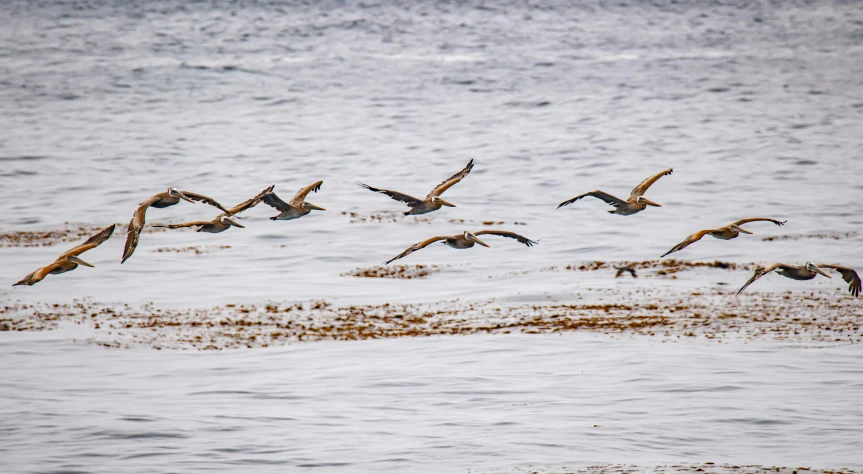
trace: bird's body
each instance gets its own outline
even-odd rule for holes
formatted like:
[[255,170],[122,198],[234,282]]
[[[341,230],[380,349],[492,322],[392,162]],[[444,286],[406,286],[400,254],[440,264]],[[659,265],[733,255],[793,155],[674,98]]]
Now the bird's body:
[[300,190],[289,202],[285,202],[272,192],[272,188],[261,197],[261,201],[279,211],[279,214],[269,218],[272,220],[293,220],[304,216],[308,214],[313,210],[327,210],[323,208],[305,201],[306,196],[312,191],[317,192],[324,181],[318,181]]
[[264,196],[271,192],[275,186],[270,186],[256,196],[241,203],[216,217],[210,221],[195,221],[179,224],[172,224],[166,225],[158,224],[154,224],[155,227],[164,227],[172,229],[191,227],[198,227],[195,232],[214,233],[221,233],[233,227],[245,228],[231,217],[233,217],[255,206],[260,203]]
[[134,214],[129,224],[123,257],[120,263],[124,263],[134,252],[136,248],[145,223],[146,212],[149,207],[163,208],[175,205],[182,200],[193,202],[199,201],[214,206],[225,212],[230,212],[213,199],[206,196],[185,191],[180,191],[175,188],[169,188],[167,191],[153,196],[139,205]]
[[49,275],[55,275],[65,273],[74,270],[80,265],[93,266],[79,258],[79,255],[99,245],[110,238],[116,226],[112,225],[91,237],[83,243],[71,249],[63,254],[56,260],[52,264],[42,267],[31,273],[12,286],[25,285],[31,286],[41,281]]
[[739,294],[750,285],[763,276],[773,272],[790,279],[803,281],[813,279],[819,274],[828,278],[832,278],[820,269],[823,268],[828,268],[836,270],[842,275],[844,280],[849,283],[849,292],[854,296],[858,296],[861,291],[861,280],[858,274],[852,268],[831,264],[824,264],[816,265],[808,261],[803,265],[791,265],[780,263],[775,263],[762,267],[758,267],[748,282],[736,293]]
[[468,249],[474,247],[476,243],[488,248],[489,246],[478,238],[477,235],[495,235],[515,239],[529,247],[533,246],[536,242],[518,234],[509,231],[483,230],[475,233],[467,232],[450,236],[438,236],[430,238],[413,245],[397,256],[386,262],[387,264],[404,257],[433,243],[439,241],[448,246],[455,249]]
[[681,250],[704,237],[705,235],[709,235],[715,238],[723,240],[730,240],[738,237],[740,233],[753,234],[740,226],[749,222],[764,221],[771,222],[779,226],[783,225],[788,221],[783,221],[767,218],[749,218],[736,221],[726,226],[715,229],[709,229],[701,230],[688,236],[681,242],[660,257],[664,257],[670,254]]
[[674,169],[670,168],[648,178],[633,189],[630,196],[627,200],[623,200],[601,190],[596,190],[582,194],[559,204],[558,208],[566,206],[587,196],[591,196],[600,199],[609,204],[616,207],[608,213],[626,216],[635,214],[644,210],[649,206],[660,207],[662,206],[643,197],[643,195],[651,185],[663,176],[671,174]]
[[359,186],[369,190],[387,195],[394,200],[405,203],[411,210],[404,212],[404,215],[420,215],[435,211],[440,209],[444,206],[451,207],[456,207],[455,205],[440,198],[441,194],[454,185],[459,182],[470,173],[474,165],[472,158],[467,165],[459,172],[442,182],[431,191],[423,200],[400,192],[373,187],[362,183],[358,183]]

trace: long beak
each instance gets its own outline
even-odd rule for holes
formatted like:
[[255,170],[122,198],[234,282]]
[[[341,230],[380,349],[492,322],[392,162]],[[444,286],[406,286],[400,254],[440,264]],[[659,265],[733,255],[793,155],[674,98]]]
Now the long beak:
[[444,206],[451,207],[456,207],[456,205],[442,199],[438,198],[438,203]]
[[308,202],[305,202],[306,206],[310,209],[315,210],[325,211],[326,209],[315,205]]
[[656,207],[663,207],[659,204],[642,197],[642,202],[648,205]]
[[490,248],[490,246],[482,241],[478,238],[477,237],[473,237],[473,240],[477,243],[485,247]]
[[245,227],[235,220],[231,218],[227,218],[226,220],[227,220],[234,226],[241,228],[245,228]]
[[813,267],[814,271],[828,278],[831,278],[832,280],[832,277],[824,272],[819,268],[817,266],[813,265]]
[[179,196],[182,199],[188,202],[193,203],[195,202],[189,198],[183,194],[183,193],[178,190],[176,192]]
[[96,268],[91,264],[83,260],[76,256],[70,256],[66,258],[68,259],[68,261],[89,267],[94,268]]
[[737,226],[735,226],[736,230],[743,233],[752,235],[753,233],[741,227]]

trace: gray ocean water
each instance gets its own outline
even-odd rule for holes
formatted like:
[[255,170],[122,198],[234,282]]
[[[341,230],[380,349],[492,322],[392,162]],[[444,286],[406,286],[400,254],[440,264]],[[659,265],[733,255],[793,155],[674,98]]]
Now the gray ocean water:
[[[746,281],[746,272],[665,280],[615,280],[607,275],[539,271],[553,265],[656,258],[691,232],[753,215],[788,219],[788,225],[752,224],[753,235],[726,242],[708,238],[680,253],[680,258],[742,262],[836,262],[862,269],[859,202],[863,201],[863,10],[857,2],[446,2],[412,3],[124,2],[0,2],[0,232],[55,229],[67,223],[99,226],[128,222],[139,202],[171,186],[212,196],[227,205],[238,204],[272,183],[283,199],[320,178],[325,184],[307,200],[328,209],[292,222],[271,222],[275,211],[263,205],[249,211],[245,228],[214,235],[180,231],[144,234],[135,255],[121,266],[122,233],[85,256],[96,268],[84,268],[23,288],[10,285],[73,245],[0,249],[0,301],[68,302],[76,298],[171,307],[207,307],[219,303],[327,300],[337,304],[487,299],[525,303],[579,299],[592,288],[678,291]],[[1,385],[0,454],[17,471],[160,472],[317,469],[321,472],[454,472],[527,463],[646,462],[700,460],[862,467],[860,349],[681,345],[601,339],[500,337],[320,344],[213,355],[98,350],[61,331],[42,335],[0,334]],[[381,263],[426,237],[480,229],[487,220],[541,242],[530,250],[510,240],[488,239],[493,248],[458,251],[436,245],[405,258],[404,263],[449,265],[423,280],[357,279],[341,274]],[[400,217],[401,204],[356,187],[356,180],[421,196],[473,158],[475,171],[443,196],[458,206],[417,219]],[[644,178],[670,166],[675,172],[656,183],[646,196],[664,205],[627,218],[608,214],[601,201],[585,200],[558,211],[558,202],[596,188],[624,197]],[[750,291],[845,291],[838,279],[802,283],[768,276]],[[148,223],[215,218],[213,207],[184,204],[147,212]],[[785,234],[850,234],[850,238],[764,241],[760,238]],[[212,249],[202,254],[157,251],[190,246]],[[383,212],[395,222],[362,220]]]

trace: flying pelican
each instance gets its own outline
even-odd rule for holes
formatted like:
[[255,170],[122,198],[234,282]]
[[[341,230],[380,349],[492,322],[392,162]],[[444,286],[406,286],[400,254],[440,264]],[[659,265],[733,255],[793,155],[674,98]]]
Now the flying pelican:
[[411,209],[403,213],[406,215],[419,215],[435,211],[439,209],[443,206],[456,207],[455,205],[440,198],[440,195],[467,176],[475,165],[472,158],[467,165],[459,172],[439,184],[427,195],[425,199],[421,199],[399,192],[390,190],[375,188],[362,183],[356,183],[361,187],[390,196],[394,200],[406,203]]
[[308,214],[313,210],[318,210],[325,211],[325,209],[305,201],[306,196],[312,191],[317,192],[324,181],[318,181],[310,185],[299,190],[295,196],[287,203],[280,199],[271,189],[261,197],[261,201],[279,211],[279,214],[270,218],[272,220],[290,220],[302,217]]
[[537,243],[521,235],[509,231],[487,230],[484,230],[473,233],[466,231],[462,234],[457,234],[453,236],[439,236],[433,237],[413,245],[397,256],[384,263],[388,264],[398,259],[402,258],[435,242],[440,241],[446,245],[456,249],[467,249],[472,247],[477,243],[485,247],[490,247],[476,236],[479,235],[496,235],[509,238],[513,238],[529,247]]
[[699,231],[686,237],[683,241],[661,256],[661,258],[685,248],[708,234],[718,239],[729,240],[738,237],[740,233],[751,234],[753,233],[739,226],[750,222],[763,221],[771,222],[779,226],[783,225],[788,221],[783,221],[767,218],[746,218],[716,229],[708,229]]
[[31,273],[12,286],[23,285],[33,285],[41,281],[49,274],[59,274],[71,271],[82,265],[90,267],[95,267],[78,257],[79,255],[98,246],[109,238],[112,234],[117,224],[113,224],[88,239],[83,243],[67,251],[58,258],[50,265],[42,267]]
[[225,212],[230,213],[227,209],[213,199],[206,196],[185,191],[180,191],[175,188],[169,188],[167,191],[153,196],[139,205],[134,214],[130,222],[127,232],[127,237],[124,248],[124,252],[121,263],[125,262],[134,252],[139,240],[140,234],[144,227],[146,211],[149,207],[162,208],[173,206],[180,202],[181,199],[191,203],[198,201],[214,206]]
[[806,262],[803,266],[796,266],[779,263],[775,263],[762,267],[756,268],[755,273],[745,285],[736,293],[739,294],[751,284],[763,276],[775,271],[778,274],[794,280],[810,280],[814,278],[819,274],[831,279],[831,277],[822,271],[821,268],[830,268],[838,271],[849,285],[849,292],[854,296],[859,296],[861,289],[861,280],[858,274],[852,268],[830,264],[826,264],[816,265],[810,262]]
[[223,232],[233,226],[241,228],[245,227],[231,217],[240,218],[238,214],[255,206],[261,202],[262,198],[273,190],[274,186],[270,186],[253,198],[247,200],[230,209],[228,212],[221,214],[211,221],[195,221],[179,224],[171,224],[167,225],[159,224],[154,224],[154,227],[163,227],[173,229],[198,226],[196,232],[217,233]]
[[602,200],[616,208],[608,213],[622,215],[631,215],[644,210],[648,205],[657,207],[661,207],[661,205],[642,197],[650,186],[663,176],[672,174],[673,169],[669,168],[645,180],[633,189],[629,198],[625,201],[618,198],[603,191],[597,190],[582,194],[571,199],[561,203],[558,208],[568,205],[586,196],[592,196]]

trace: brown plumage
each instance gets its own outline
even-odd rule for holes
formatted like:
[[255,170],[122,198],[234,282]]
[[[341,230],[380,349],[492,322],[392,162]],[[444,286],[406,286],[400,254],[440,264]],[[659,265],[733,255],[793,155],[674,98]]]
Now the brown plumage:
[[669,168],[646,179],[633,189],[629,198],[625,201],[612,195],[600,190],[596,190],[582,194],[559,204],[558,208],[566,206],[587,196],[591,196],[600,199],[616,208],[608,213],[622,215],[631,215],[639,212],[645,209],[648,205],[656,207],[661,207],[661,205],[642,197],[650,186],[663,176],[672,174],[673,169]]
[[738,237],[740,233],[752,234],[753,233],[739,226],[751,222],[764,221],[771,222],[779,226],[783,225],[788,221],[781,221],[769,218],[746,218],[735,222],[723,227],[712,229],[701,230],[686,237],[683,241],[676,245],[670,250],[660,257],[664,257],[672,253],[679,251],[696,242],[706,235],[710,235],[717,239],[728,240]]
[[229,229],[232,225],[243,229],[245,227],[232,218],[260,203],[264,196],[272,192],[274,186],[270,186],[262,191],[256,196],[241,203],[209,221],[195,221],[178,224],[171,224],[167,225],[159,224],[154,224],[154,227],[164,227],[172,229],[191,227],[198,227],[197,232],[214,233],[219,233]]
[[263,195],[261,201],[279,211],[279,214],[270,218],[272,220],[292,220],[307,215],[313,210],[319,210],[323,211],[327,209],[315,205],[305,201],[306,196],[312,191],[317,192],[321,187],[323,181],[318,181],[299,190],[289,202],[286,202],[281,199],[270,188],[270,192]]
[[185,191],[180,191],[175,188],[169,188],[167,191],[153,196],[139,205],[134,214],[127,231],[127,237],[124,248],[124,251],[121,263],[125,262],[134,252],[139,240],[140,234],[144,227],[146,212],[149,207],[162,208],[173,206],[180,202],[181,199],[189,202],[193,202],[197,201],[214,206],[225,212],[230,214],[230,211],[214,200],[206,196]]
[[40,268],[29,274],[18,282],[13,285],[33,285],[43,280],[47,275],[54,274],[59,274],[71,271],[77,268],[79,264],[91,267],[94,266],[79,258],[79,255],[98,246],[105,241],[109,239],[115,229],[115,223],[92,236],[83,243],[65,252],[51,264]]
[[520,243],[524,244],[528,247],[534,246],[537,242],[510,231],[487,230],[483,230],[474,233],[468,232],[451,236],[438,236],[430,238],[413,245],[395,257],[387,261],[385,264],[389,264],[393,261],[400,259],[437,241],[443,241],[444,244],[455,249],[464,249],[471,248],[477,243],[486,247],[490,247],[476,236],[479,235],[495,235],[503,237],[516,239]]
[[738,290],[737,295],[741,294],[747,287],[762,277],[770,273],[775,271],[779,274],[788,278],[799,280],[807,280],[815,278],[819,273],[829,278],[829,276],[818,270],[816,266],[810,262],[801,266],[797,266],[780,263],[774,263],[763,267],[759,266],[755,270],[752,277]]
[[423,200],[397,191],[377,188],[361,183],[356,183],[361,187],[375,192],[384,194],[390,197],[394,200],[405,203],[411,209],[403,214],[406,215],[419,215],[435,211],[439,209],[443,206],[456,207],[455,205],[440,198],[443,193],[451,187],[459,182],[470,173],[474,165],[473,159],[460,171],[442,182],[433,189]]

